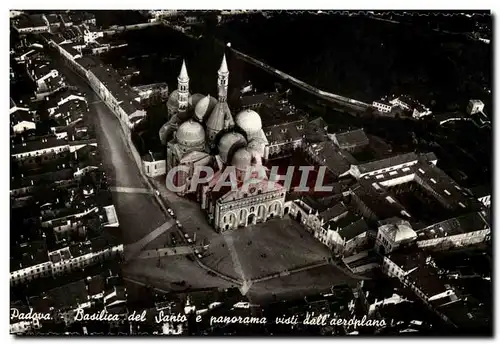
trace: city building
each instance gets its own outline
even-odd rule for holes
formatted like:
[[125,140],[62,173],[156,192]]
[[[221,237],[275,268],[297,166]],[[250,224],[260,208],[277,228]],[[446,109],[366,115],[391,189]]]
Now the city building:
[[48,58],[42,53],[33,54],[28,57],[26,61],[26,67],[28,75],[35,84],[35,96],[38,101],[60,90],[66,86],[64,79],[54,67]]
[[452,324],[448,317],[440,310],[441,306],[458,301],[460,298],[455,289],[451,285],[447,284],[439,278],[439,272],[437,267],[431,256],[423,252],[413,252],[409,255],[408,252],[398,252],[383,257],[382,271],[390,277],[395,277],[406,287],[413,291],[416,296],[430,309],[433,311],[446,322]]
[[302,148],[304,135],[305,135],[306,125],[307,124],[305,120],[298,120],[296,121],[269,126],[263,128],[268,143],[267,152],[267,159],[274,158],[285,157],[295,151]]
[[484,204],[485,207],[491,207],[491,186],[483,184],[474,187],[470,189],[472,193],[478,200],[479,201]]
[[350,131],[332,134],[332,138],[333,142],[337,145],[338,148],[346,150],[350,152],[353,152],[361,150],[369,144],[369,140],[365,133],[363,129],[356,129]]
[[15,134],[19,134],[27,130],[36,130],[36,122],[34,116],[35,112],[29,109],[30,108],[20,107],[16,106],[14,102],[14,105],[11,98],[10,119],[11,128]]
[[37,33],[50,31],[50,27],[45,15],[41,14],[37,14],[27,15],[21,14],[21,15],[12,19],[12,25],[15,30],[20,34]]
[[473,212],[436,223],[417,231],[418,248],[433,248],[446,249],[456,247],[462,247],[477,244],[486,241],[491,234],[491,230],[490,226],[481,212]]
[[472,115],[478,113],[483,112],[484,108],[484,104],[481,100],[471,99],[469,102],[466,110],[469,115]]
[[391,253],[396,250],[401,246],[412,242],[417,239],[417,235],[408,221],[397,218],[390,218],[379,222],[378,232],[375,247],[382,255]]
[[413,118],[418,119],[432,114],[431,110],[418,102],[409,97],[405,95],[403,95],[394,98],[388,102],[393,105],[398,107],[404,111],[411,112]]
[[373,101],[372,106],[377,110],[383,113],[389,113],[391,112],[393,108],[393,104],[390,103],[390,102],[382,100],[378,101]]

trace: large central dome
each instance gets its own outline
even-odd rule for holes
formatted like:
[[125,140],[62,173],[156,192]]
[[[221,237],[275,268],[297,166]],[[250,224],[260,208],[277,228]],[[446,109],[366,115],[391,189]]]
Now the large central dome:
[[177,141],[181,144],[189,147],[194,146],[202,145],[205,141],[205,133],[204,129],[201,124],[197,123],[192,120],[188,120],[180,125],[177,131],[176,136]]
[[249,135],[255,134],[262,129],[262,124],[261,119],[258,113],[250,109],[245,109],[237,114],[235,121],[238,126],[242,129]]

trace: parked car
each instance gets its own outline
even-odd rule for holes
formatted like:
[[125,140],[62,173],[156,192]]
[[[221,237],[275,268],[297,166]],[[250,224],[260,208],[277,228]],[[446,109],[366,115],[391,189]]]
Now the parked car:
[[167,211],[169,215],[174,216],[174,213],[172,209],[170,208],[168,208]]
[[181,223],[177,220],[176,219],[176,224],[179,228],[183,228]]

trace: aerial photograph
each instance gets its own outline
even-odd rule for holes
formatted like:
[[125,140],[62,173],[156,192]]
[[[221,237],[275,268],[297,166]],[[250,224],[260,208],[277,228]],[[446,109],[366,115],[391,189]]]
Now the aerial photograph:
[[491,198],[493,187],[493,23],[491,10],[463,11],[205,10],[158,9],[154,10],[35,10],[9,9],[10,131],[9,145],[10,229],[9,235],[10,283],[10,334],[14,336],[279,336],[358,336],[367,337],[412,336],[493,336],[493,256]]

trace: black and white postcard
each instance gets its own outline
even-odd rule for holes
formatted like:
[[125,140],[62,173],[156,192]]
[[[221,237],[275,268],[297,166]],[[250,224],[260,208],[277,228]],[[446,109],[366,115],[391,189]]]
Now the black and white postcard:
[[64,10],[19,10],[9,10],[10,130],[9,146],[10,170],[10,334],[20,336],[369,336],[493,336],[493,259],[491,198],[493,187],[493,28],[491,11],[201,10]]

